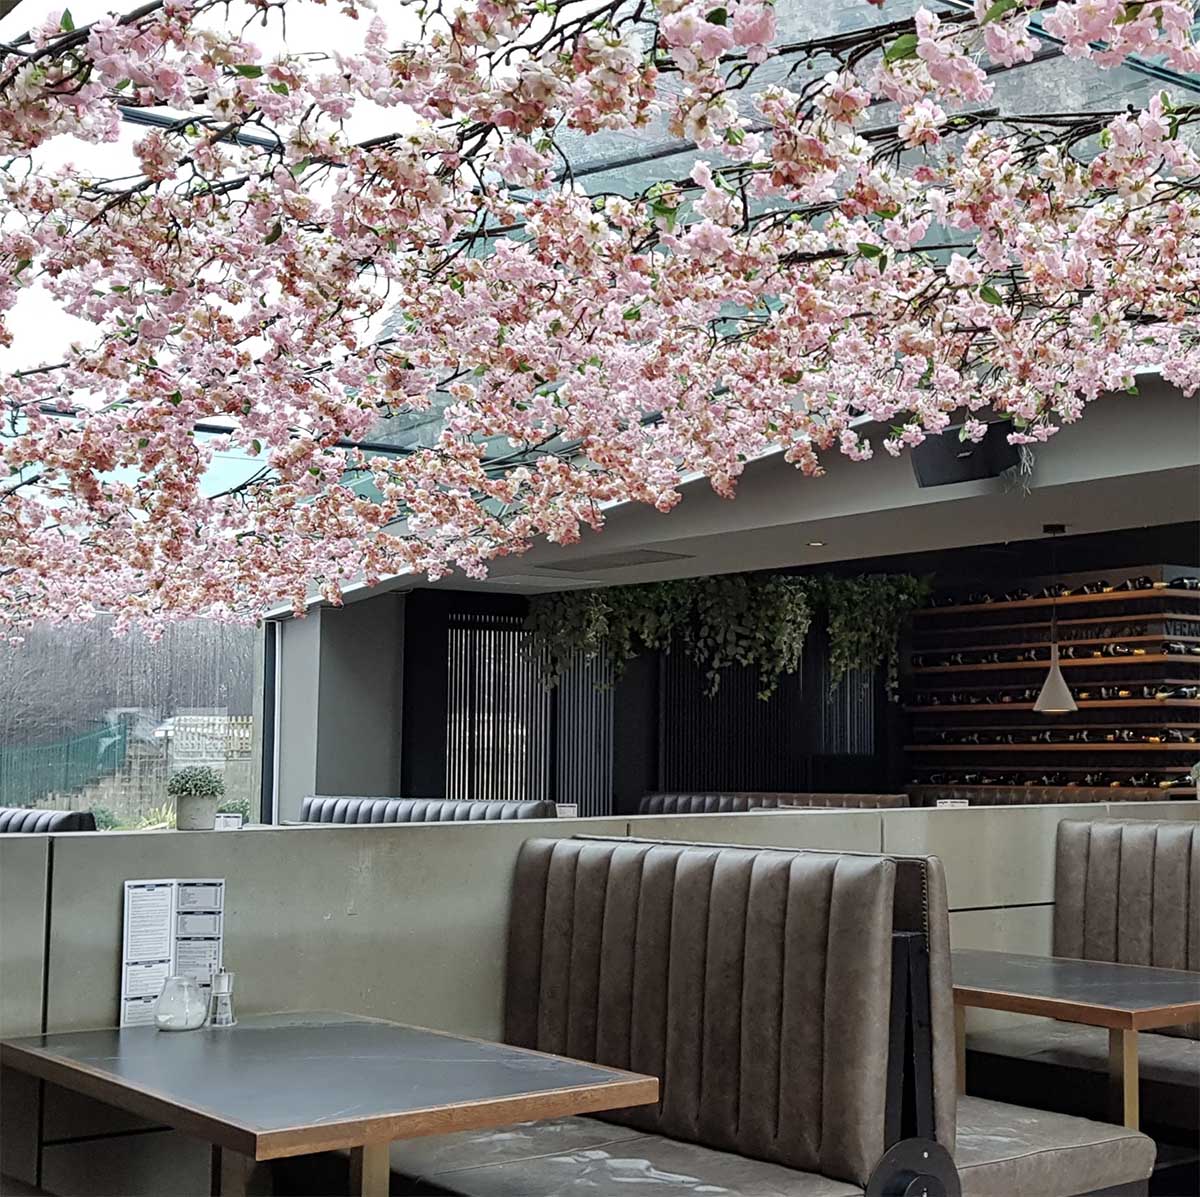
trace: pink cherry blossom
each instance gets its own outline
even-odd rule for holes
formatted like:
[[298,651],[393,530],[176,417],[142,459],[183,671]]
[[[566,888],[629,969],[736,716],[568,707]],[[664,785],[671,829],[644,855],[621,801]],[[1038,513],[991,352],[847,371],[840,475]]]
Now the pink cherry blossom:
[[[1200,161],[1194,148],[1200,112],[1164,92],[1110,118],[997,111],[985,67],[1028,61],[1037,45],[1027,3],[988,19],[992,4],[841,34],[834,57],[814,38],[806,71],[778,71],[776,12],[762,0],[658,0],[654,26],[596,0],[476,0],[395,23],[384,5],[337,47],[260,48],[260,24],[320,0],[154,0],[72,32],[59,15],[0,49],[0,342],[13,345],[14,314],[34,287],[89,332],[4,372],[0,467],[0,635],[15,640],[26,623],[113,614],[119,630],[195,615],[236,620],[405,572],[482,577],[492,559],[601,528],[609,504],[637,502],[670,512],[693,474],[731,498],[747,462],[771,449],[814,478],[832,451],[863,462],[876,441],[895,454],[958,423],[969,440],[1004,418],[1016,443],[1041,442],[1152,367],[1189,394],[1200,388]],[[1066,52],[1101,70],[1137,53],[1196,71],[1192,4],[1168,0],[1133,6],[1065,0],[1044,17]],[[666,130],[701,147],[696,162],[667,154],[659,178],[590,196],[580,148],[601,131],[632,146],[660,144]],[[136,131],[132,163],[115,152],[111,175],[43,164],[38,150],[53,139],[116,142],[123,106],[187,113],[177,125]],[[213,462],[230,450],[247,460],[246,473],[217,494]],[[404,449],[355,448],[394,438],[395,427],[421,430]],[[349,131],[366,111],[391,129],[365,139]],[[894,125],[874,105],[899,104]]]

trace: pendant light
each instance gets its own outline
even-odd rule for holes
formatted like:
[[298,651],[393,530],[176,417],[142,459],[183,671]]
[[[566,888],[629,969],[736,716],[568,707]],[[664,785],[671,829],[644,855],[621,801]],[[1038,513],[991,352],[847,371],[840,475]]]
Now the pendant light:
[[[1052,596],[1051,621],[1050,669],[1034,705],[1034,711],[1048,715],[1070,713],[1079,709],[1060,668],[1056,617],[1057,593]],[[1044,532],[1054,537],[1066,531],[1064,524],[1046,524],[1043,528]],[[1057,569],[1056,552],[1052,543],[1052,571],[1054,575],[1054,586],[1057,587]]]

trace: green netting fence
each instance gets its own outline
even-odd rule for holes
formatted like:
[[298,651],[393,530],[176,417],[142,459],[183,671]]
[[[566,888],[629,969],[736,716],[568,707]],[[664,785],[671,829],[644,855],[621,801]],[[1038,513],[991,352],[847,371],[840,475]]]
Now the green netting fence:
[[49,794],[73,792],[117,771],[125,761],[127,744],[127,726],[123,721],[114,726],[106,726],[89,733],[51,743],[0,748],[0,806],[26,806],[34,804]]

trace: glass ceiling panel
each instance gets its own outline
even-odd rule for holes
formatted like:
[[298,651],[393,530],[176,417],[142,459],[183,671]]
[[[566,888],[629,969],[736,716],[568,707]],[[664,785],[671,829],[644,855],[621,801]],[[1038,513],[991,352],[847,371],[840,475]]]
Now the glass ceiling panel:
[[[1109,110],[1144,106],[1152,95],[1164,88],[1177,99],[1190,100],[1187,91],[1200,91],[1200,78],[1168,78],[1151,62],[1107,70],[1057,54],[1033,63],[990,71],[995,95],[988,105],[1017,115],[1084,110]],[[577,183],[589,194],[612,193],[635,196],[662,179],[686,179],[698,158],[719,166],[729,161],[717,150],[698,151],[692,143],[670,136],[665,117],[661,116],[639,132],[603,131],[588,136],[561,129],[556,137],[576,172]],[[889,23],[912,16],[923,0],[889,0],[883,12],[859,0],[777,0],[778,44],[799,43]],[[755,120],[754,95],[772,83],[799,89],[809,79],[832,68],[834,62],[805,64],[802,56],[781,54],[758,67],[747,86],[737,93],[739,109],[751,120]],[[449,396],[439,395],[427,411],[399,416],[380,424],[370,439],[405,451],[435,443]],[[895,104],[879,104],[872,111],[871,126],[885,126],[897,120]],[[660,97],[666,102],[680,87],[675,75],[663,75],[659,84]],[[942,0],[941,10],[970,8],[966,0]],[[510,451],[502,438],[489,447],[492,458]],[[1059,43],[1042,35],[1042,50],[1053,54]]]

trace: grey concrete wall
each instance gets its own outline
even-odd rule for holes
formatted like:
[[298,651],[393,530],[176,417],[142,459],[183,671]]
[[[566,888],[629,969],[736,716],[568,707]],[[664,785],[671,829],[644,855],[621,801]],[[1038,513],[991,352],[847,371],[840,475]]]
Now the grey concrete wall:
[[227,966],[238,973],[237,1005],[247,1013],[287,1009],[337,1009],[485,1036],[500,1032],[503,959],[513,865],[521,841],[538,835],[625,834],[626,821],[600,819],[453,824],[295,827],[227,832],[147,832],[57,839],[52,895],[55,917],[49,952],[47,1026],[53,1031],[114,1024],[117,1016],[123,881],[140,877],[213,876],[226,878],[225,955]]
[[879,852],[882,838],[882,822],[878,811],[797,810],[784,812],[764,811],[722,814],[702,814],[678,816],[652,815],[632,816],[627,819],[630,836],[651,839],[680,839],[707,842],[789,848],[825,848],[846,851]]
[[[948,810],[755,812],[747,814],[392,826],[268,828],[231,833],[156,832],[0,838],[0,966],[3,970],[0,1015],[9,1033],[37,1029],[40,1018],[40,936],[28,931],[44,912],[46,847],[52,844],[46,1026],[51,1031],[112,1024],[117,1018],[123,881],[136,877],[213,875],[227,878],[226,960],[239,974],[237,1000],[242,1013],[284,1009],[341,1009],[488,1037],[500,1035],[504,957],[513,864],[521,843],[529,837],[593,834],[779,846],[939,854],[947,865],[955,945],[1048,952],[1053,895],[1053,843],[1058,821],[1067,817],[1200,818],[1194,802]],[[95,1195],[97,1177],[114,1193],[155,1195],[205,1193],[207,1156],[202,1144],[46,1087],[41,1182],[51,1193]],[[26,1123],[5,1134],[5,1168],[31,1182],[37,1091],[5,1088],[18,1095]],[[10,990],[13,959],[32,972]],[[81,1134],[107,1136],[82,1144],[71,1141]]]
[[399,795],[404,626],[404,595],[385,594],[366,602],[322,610],[316,785],[319,793],[383,796]]
[[[36,1034],[41,1030],[50,837],[43,835],[0,835],[0,1037]],[[37,1083],[24,1075],[0,1069],[0,1172],[31,1183],[35,1180]]]

